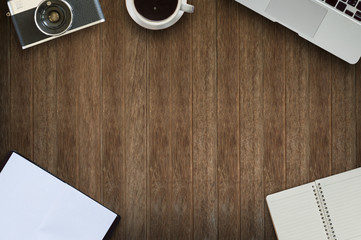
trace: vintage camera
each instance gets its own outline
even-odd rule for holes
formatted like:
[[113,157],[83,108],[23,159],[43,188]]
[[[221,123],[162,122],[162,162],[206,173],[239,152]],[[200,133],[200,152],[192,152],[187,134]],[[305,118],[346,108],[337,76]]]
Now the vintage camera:
[[22,48],[25,49],[53,39],[82,29],[105,21],[100,4],[98,0],[16,0],[9,0],[8,5],[13,23],[20,41]]

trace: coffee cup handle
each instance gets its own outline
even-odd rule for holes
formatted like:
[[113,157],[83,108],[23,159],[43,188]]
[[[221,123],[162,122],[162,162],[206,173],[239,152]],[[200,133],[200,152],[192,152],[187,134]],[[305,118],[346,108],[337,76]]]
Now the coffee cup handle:
[[180,9],[185,12],[189,13],[193,13],[194,11],[194,6],[186,3],[182,3],[181,6],[181,8]]

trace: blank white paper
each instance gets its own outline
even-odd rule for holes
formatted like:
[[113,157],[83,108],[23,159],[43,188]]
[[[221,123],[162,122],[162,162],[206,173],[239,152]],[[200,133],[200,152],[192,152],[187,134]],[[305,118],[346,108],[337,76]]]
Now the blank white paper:
[[15,153],[13,153],[4,168],[0,173],[0,239],[11,240],[102,240],[115,219],[117,215],[103,206],[67,184]]

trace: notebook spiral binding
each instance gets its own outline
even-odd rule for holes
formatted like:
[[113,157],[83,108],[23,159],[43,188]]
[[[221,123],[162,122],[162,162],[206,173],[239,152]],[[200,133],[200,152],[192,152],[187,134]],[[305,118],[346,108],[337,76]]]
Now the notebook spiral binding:
[[337,238],[333,227],[328,209],[323,192],[322,187],[320,183],[319,182],[316,186],[312,186],[315,198],[316,199],[320,214],[325,230],[327,237],[327,239],[333,240],[337,240]]

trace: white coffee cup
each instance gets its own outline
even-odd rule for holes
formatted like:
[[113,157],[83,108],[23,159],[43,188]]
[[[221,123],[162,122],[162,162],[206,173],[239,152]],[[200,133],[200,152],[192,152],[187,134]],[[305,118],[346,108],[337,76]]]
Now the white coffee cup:
[[177,22],[182,16],[184,12],[191,13],[195,12],[194,11],[194,6],[189,4],[187,4],[187,0],[178,0],[178,3],[176,8],[172,15],[165,19],[161,20],[152,20],[148,19],[140,14],[137,10],[134,3],[134,0],[126,0],[126,5],[128,12],[134,21],[141,26],[148,29],[155,30],[159,30],[167,28],[171,26]]

